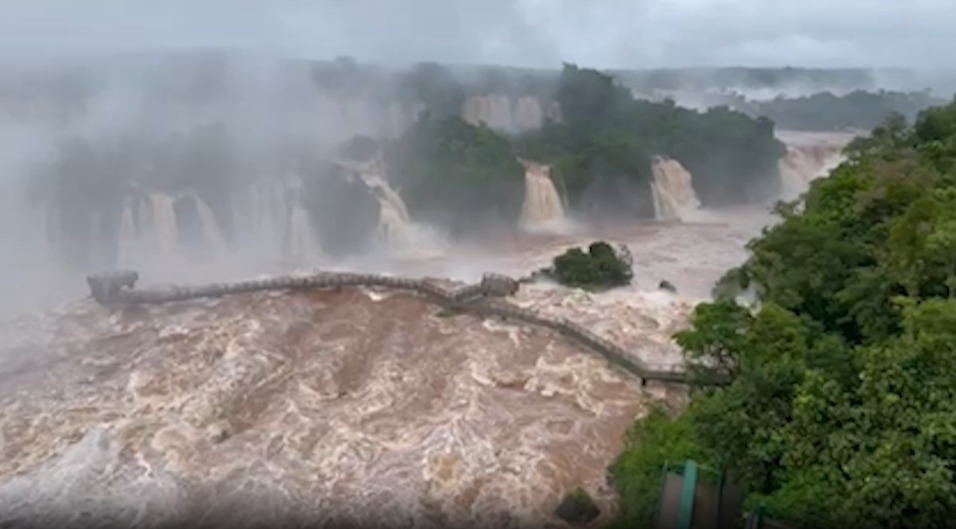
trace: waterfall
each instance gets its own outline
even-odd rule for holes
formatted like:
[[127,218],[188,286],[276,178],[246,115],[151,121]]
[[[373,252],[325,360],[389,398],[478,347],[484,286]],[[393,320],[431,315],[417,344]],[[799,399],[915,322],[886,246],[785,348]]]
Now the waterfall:
[[843,145],[828,142],[812,143],[795,142],[787,144],[787,152],[778,162],[781,181],[781,194],[783,199],[791,199],[795,198],[808,189],[811,182],[816,179],[825,176],[845,159],[842,154]]
[[281,251],[284,238],[289,226],[291,209],[287,199],[288,189],[286,185],[280,182],[259,181],[249,187],[244,194],[239,195],[234,207],[233,218],[236,219],[239,230],[240,239],[252,240],[256,244],[258,249],[267,251],[271,254],[275,254]]
[[506,132],[521,132],[540,127],[544,124],[544,113],[541,101],[537,98],[529,96],[523,96],[513,100],[508,96],[500,94],[487,94],[489,95],[473,96],[464,101],[461,118],[475,125],[482,123],[493,129]]
[[388,183],[381,170],[359,170],[360,177],[378,200],[380,208],[379,233],[382,239],[390,246],[407,246],[410,242],[411,220],[406,205],[401,197]]
[[537,98],[526,96],[518,99],[515,105],[514,116],[514,124],[517,131],[521,132],[538,128],[544,125],[544,115],[541,103]]
[[357,174],[379,203],[379,212],[378,239],[392,252],[402,256],[433,256],[442,253],[443,239],[431,229],[412,221],[407,206],[399,193],[388,182],[384,161],[379,157],[368,162],[360,162],[344,160],[336,162],[341,166]]
[[484,96],[473,96],[466,99],[463,106],[461,114],[462,119],[474,125],[478,125],[482,123],[488,123],[488,117],[487,102]]
[[300,264],[314,263],[322,258],[322,252],[308,212],[298,201],[292,208],[288,225],[288,229],[284,238],[285,244],[285,252],[284,256]]
[[208,204],[204,201],[193,191],[190,195],[196,208],[200,221],[201,231],[204,251],[213,253],[217,255],[227,250],[228,246],[218,222],[214,214]]
[[158,260],[182,262],[186,260],[185,250],[179,242],[179,228],[174,208],[175,198],[162,193],[149,193],[144,197],[137,195],[126,197],[123,201],[117,245],[117,267],[135,267],[140,268],[148,264],[156,264]]
[[549,166],[522,160],[522,164],[525,169],[525,193],[520,222],[522,229],[529,231],[533,231],[563,228],[566,222],[565,210],[560,196],[551,179]]
[[350,160],[339,160],[337,164],[355,173],[369,189],[380,204],[380,219],[379,228],[385,240],[394,241],[409,230],[411,221],[407,207],[400,195],[388,183],[384,163],[379,157],[369,162],[358,162]]
[[652,166],[653,179],[650,184],[654,204],[655,216],[656,220],[673,221],[683,221],[700,208],[700,203],[693,188],[691,175],[678,161],[655,156]]
[[233,215],[236,222],[239,245],[256,252],[258,257],[270,259],[290,259],[300,263],[313,263],[322,257],[323,253],[309,213],[300,202],[301,180],[289,174],[285,179],[264,177],[250,186],[234,200]]
[[134,263],[137,257],[144,254],[149,247],[148,243],[144,245],[141,234],[146,224],[140,213],[146,209],[140,206],[140,196],[129,196],[124,199],[121,213],[117,252],[117,261],[120,266],[128,266]]
[[179,253],[180,245],[179,229],[174,207],[175,198],[161,193],[150,193],[148,197],[151,213],[151,224],[150,229],[159,249],[165,254]]
[[[192,261],[195,251],[188,248],[182,243],[183,228],[175,210],[177,201],[186,200],[194,207],[198,224],[198,253],[212,256],[221,256],[229,249],[222,231],[211,209],[195,192],[189,191],[177,197],[159,192],[128,196],[123,200],[117,239],[117,266],[146,268],[161,263],[186,264]],[[93,232],[96,239],[102,241],[107,237],[101,232]]]

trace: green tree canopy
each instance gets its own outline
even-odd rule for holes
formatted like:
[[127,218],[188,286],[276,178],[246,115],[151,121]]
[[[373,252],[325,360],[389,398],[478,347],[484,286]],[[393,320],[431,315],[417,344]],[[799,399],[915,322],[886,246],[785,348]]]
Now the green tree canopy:
[[[911,127],[894,118],[848,149],[849,161],[812,186],[801,209],[794,204],[780,205],[781,222],[750,243],[751,259],[727,276],[727,282],[757,287],[759,310],[744,309],[724,295],[695,309],[692,328],[676,336],[697,376],[690,406],[679,418],[653,417],[641,423],[646,445],[630,444],[614,468],[626,515],[647,524],[647,499],[631,497],[635,490],[652,490],[648,484],[660,478],[652,463],[688,455],[723,468],[748,490],[748,506],[763,502],[775,518],[787,520],[799,527],[943,527],[956,511],[956,373],[950,368],[956,359],[956,194],[953,177],[956,150],[956,102],[921,113]],[[732,375],[729,384],[713,385],[707,376],[716,372]],[[662,433],[678,437],[661,440]]]
[[597,241],[588,246],[587,251],[577,248],[573,248],[554,258],[552,267],[544,270],[545,275],[566,286],[583,288],[589,290],[605,290],[611,288],[630,284],[633,274],[632,267],[629,256],[622,255],[615,251],[613,247],[603,241]]
[[524,171],[507,140],[485,126],[474,126],[456,116],[440,118],[425,114],[408,130],[387,147],[387,160],[390,178],[408,205],[412,215],[419,219],[437,223],[457,233],[466,233],[493,224],[515,225],[520,214],[524,195]]

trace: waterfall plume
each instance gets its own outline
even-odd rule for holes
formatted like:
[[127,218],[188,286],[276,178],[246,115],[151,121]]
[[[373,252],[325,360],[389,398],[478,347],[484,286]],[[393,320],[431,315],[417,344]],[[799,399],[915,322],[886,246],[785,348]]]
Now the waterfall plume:
[[444,245],[440,236],[433,230],[412,220],[407,207],[399,192],[392,188],[388,180],[386,164],[379,156],[370,161],[360,162],[350,160],[336,162],[354,173],[368,188],[379,204],[378,242],[392,253],[401,256],[410,256],[437,255],[443,253],[441,249]]
[[808,189],[811,182],[816,179],[825,176],[845,159],[841,151],[854,136],[850,133],[813,133],[793,131],[778,131],[777,136],[786,144],[787,152],[778,162],[781,181],[781,198],[788,200],[795,198]]
[[560,195],[555,187],[550,175],[551,170],[549,166],[525,160],[520,160],[525,169],[525,196],[520,221],[521,228],[527,231],[561,231],[567,228],[567,220],[564,205]]
[[700,204],[692,184],[692,176],[678,161],[661,157],[656,157],[651,165],[653,179],[650,183],[652,193],[656,220],[666,221],[685,221],[695,212],[699,210]]

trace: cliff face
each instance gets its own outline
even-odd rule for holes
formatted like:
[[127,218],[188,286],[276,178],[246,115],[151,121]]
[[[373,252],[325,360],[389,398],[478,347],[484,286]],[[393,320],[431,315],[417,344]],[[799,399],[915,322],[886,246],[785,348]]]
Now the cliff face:
[[462,118],[473,124],[483,123],[493,129],[508,133],[518,133],[539,128],[549,120],[558,122],[561,118],[560,107],[557,102],[531,96],[511,97],[501,94],[490,94],[469,97],[465,102],[462,109]]
[[[396,137],[413,124],[419,115],[429,109],[425,103],[396,100],[387,101],[358,97],[345,97],[320,92],[317,111],[321,120],[329,124],[331,129],[337,131],[336,139],[343,141],[357,135],[377,137]],[[473,95],[463,100],[459,114],[461,118],[475,125],[483,124],[502,133],[520,133],[541,127],[548,121],[561,121],[560,105],[550,99],[531,96],[511,96],[500,93]]]

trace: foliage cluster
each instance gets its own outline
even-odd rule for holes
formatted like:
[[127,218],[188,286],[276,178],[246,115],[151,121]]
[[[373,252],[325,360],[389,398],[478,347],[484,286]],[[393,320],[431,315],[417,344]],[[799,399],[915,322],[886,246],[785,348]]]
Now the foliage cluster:
[[544,275],[553,279],[562,285],[596,291],[630,284],[633,275],[631,262],[624,255],[620,255],[607,243],[603,241],[598,241],[591,244],[586,252],[579,248],[573,248],[554,258],[552,267],[543,271]]
[[501,223],[513,227],[520,215],[524,192],[523,169],[508,141],[485,126],[473,126],[457,116],[436,117],[425,112],[410,129],[386,147],[386,157],[390,180],[402,195],[414,217],[444,226],[456,234],[472,232],[477,229]]
[[[729,274],[725,283],[754,287],[760,298],[757,310],[745,308],[726,295],[696,307],[692,328],[676,336],[697,376],[690,407],[676,419],[656,414],[636,425],[634,437],[613,468],[624,506],[624,516],[636,527],[649,525],[650,506],[645,494],[660,481],[660,463],[691,457],[723,469],[748,490],[747,504],[764,503],[772,516],[805,527],[942,527],[956,510],[956,354],[956,101],[921,113],[911,127],[897,116],[847,148],[848,161],[811,186],[802,203],[779,204],[782,221],[749,244],[751,258]],[[731,377],[728,385],[709,385],[708,377],[719,373]]]

